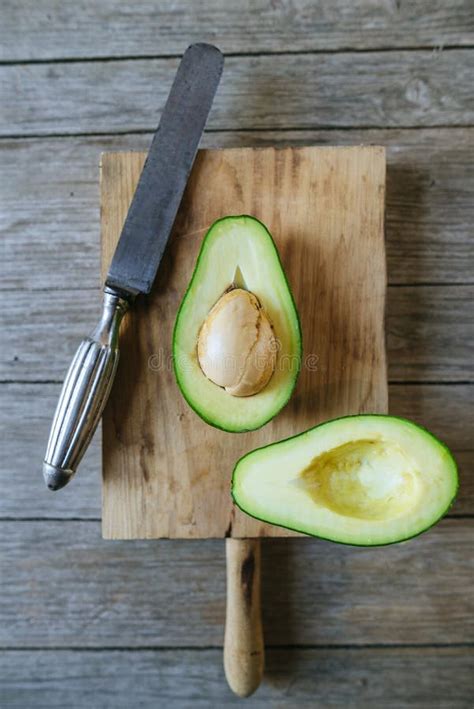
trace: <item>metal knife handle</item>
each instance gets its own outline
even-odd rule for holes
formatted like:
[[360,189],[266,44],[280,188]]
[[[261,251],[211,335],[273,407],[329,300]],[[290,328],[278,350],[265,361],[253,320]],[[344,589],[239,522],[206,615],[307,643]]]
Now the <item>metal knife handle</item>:
[[65,486],[74,475],[96,429],[110,392],[119,359],[118,337],[121,320],[129,306],[129,302],[107,288],[104,292],[104,297],[102,317],[91,335],[82,341],[71,364],[65,379],[55,413],[43,465],[43,476],[49,489],[57,490]]

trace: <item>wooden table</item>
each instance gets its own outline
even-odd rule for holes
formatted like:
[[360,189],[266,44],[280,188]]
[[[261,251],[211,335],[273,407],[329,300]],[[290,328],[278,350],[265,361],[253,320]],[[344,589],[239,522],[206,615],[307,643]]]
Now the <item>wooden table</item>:
[[64,371],[80,337],[90,328],[99,312],[99,153],[109,149],[147,149],[180,55],[190,41],[213,40],[227,53],[225,74],[203,143],[208,146],[339,144],[378,143],[388,148],[387,240],[389,279],[387,322],[391,411],[426,424],[452,447],[460,463],[462,487],[458,502],[440,526],[415,541],[386,549],[349,549],[314,540],[268,541],[263,545],[263,586],[267,664],[266,682],[246,706],[465,707],[472,706],[474,452],[473,429],[473,253],[474,193],[472,156],[474,113],[472,78],[474,67],[474,14],[471,0],[394,2],[286,2],[203,0],[68,2],[3,2],[0,12],[0,158],[2,333],[0,372],[2,451],[0,463],[0,705],[19,707],[220,707],[238,703],[225,684],[221,664],[225,594],[224,546],[220,541],[111,543],[100,540],[99,444],[96,439],[75,483],[54,496],[43,487],[40,468],[46,437]]

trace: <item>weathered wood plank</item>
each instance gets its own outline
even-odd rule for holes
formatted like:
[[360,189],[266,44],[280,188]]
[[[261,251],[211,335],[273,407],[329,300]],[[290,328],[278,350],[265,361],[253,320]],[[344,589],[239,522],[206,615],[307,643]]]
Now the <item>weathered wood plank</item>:
[[[389,283],[471,282],[474,269],[474,243],[471,237],[474,218],[474,167],[469,153],[474,137],[474,129],[455,129],[422,130],[286,131],[246,133],[225,132],[205,135],[203,145],[211,147],[282,144],[381,144],[387,146],[386,233]],[[0,229],[2,236],[2,288],[67,288],[74,284],[89,288],[99,286],[99,218],[98,167],[100,151],[124,149],[145,150],[150,142],[151,135],[126,135],[82,138],[0,141],[2,208],[0,215]]]
[[[474,286],[404,286],[388,288],[387,328],[388,342],[389,380],[427,382],[436,380],[442,382],[473,380],[473,328],[474,320],[471,305],[474,292]],[[2,321],[4,331],[3,346],[0,353],[0,381],[61,381],[79,340],[92,329],[99,315],[101,298],[98,290],[72,290],[66,291],[49,291],[40,298],[27,291],[8,291],[3,293]]]
[[[168,641],[194,645],[221,643],[224,599],[223,547],[171,549],[117,545],[103,547],[96,524],[9,523],[0,532],[0,543],[8,548],[2,580],[8,593],[0,601],[5,637],[17,647],[51,645],[106,645],[163,646]],[[131,11],[111,0],[98,4],[85,0],[59,8],[55,0],[28,9],[9,0],[1,6],[0,44],[7,59],[87,56],[99,46],[106,55],[181,53],[189,39],[211,39],[228,51],[277,51],[472,43],[473,14],[468,1],[378,4],[340,2],[328,8],[304,0],[243,8],[260,14],[255,22],[237,5],[208,0],[204,7],[166,1],[159,8],[139,0]],[[420,540],[385,551],[340,550],[310,541],[316,551],[289,547],[268,549],[264,570],[267,639],[277,643],[342,642],[379,642],[380,636],[411,642],[464,642],[472,640],[469,572],[471,521],[449,520]],[[218,102],[214,126],[232,125],[237,114],[240,127],[338,125],[394,125],[472,122],[472,102],[467,96],[469,62],[454,58],[458,52],[433,55],[417,51],[408,62],[403,54],[398,71],[396,53],[367,55],[366,64],[347,54],[342,62],[324,54],[309,61],[301,59],[302,70],[291,69],[286,87],[286,58],[265,58],[271,69],[248,57],[242,73],[239,59],[228,60],[237,86]],[[0,659],[7,683],[0,687],[0,705],[27,706],[130,706],[130,688],[136,704],[155,707],[157,697],[176,707],[233,704],[222,675],[219,649],[182,652],[10,652]],[[411,136],[412,147],[392,136],[394,173],[388,175],[388,256],[391,282],[472,282],[472,241],[468,240],[472,209],[472,166],[468,165],[469,131],[445,131],[453,143],[462,133],[466,142],[446,151],[437,131],[397,131]],[[252,702],[258,704],[325,706],[425,706],[468,707],[472,702],[472,657],[465,648],[346,650],[270,650],[268,683]],[[80,170],[55,171],[51,151],[38,163],[27,159],[17,167],[20,189],[16,198],[2,164],[1,199],[8,189],[7,229],[14,222],[2,266],[15,251],[15,263],[6,273],[16,286],[50,288],[52,274],[62,273],[53,286],[95,287],[98,251],[97,160],[103,138],[87,153],[72,140]],[[94,63],[73,82],[54,65],[44,67],[39,84],[34,66],[14,72],[17,92],[32,91],[31,100],[18,101],[18,112],[7,101],[10,133],[25,125],[22,114],[39,104],[38,121],[29,114],[25,129],[33,133],[153,127],[157,107],[138,99],[160,77],[159,103],[163,101],[172,72],[170,60],[162,71],[156,61],[129,98],[124,99],[142,66],[128,61],[124,71],[113,61],[109,73]],[[7,471],[6,504],[13,517],[26,511],[63,516],[89,516],[99,497],[97,445],[68,498],[48,495],[38,470],[30,472],[34,449],[41,455],[58,389],[56,384],[1,387],[13,395],[0,410],[7,434],[0,469]],[[472,445],[468,416],[472,401],[471,387],[391,386],[392,409],[420,420],[464,449]],[[439,365],[448,378],[460,369],[465,355],[437,359],[444,340],[439,327],[433,359],[423,319],[425,304],[419,299],[409,314],[416,351],[411,365],[419,382],[426,363],[433,373]],[[457,458],[470,469],[456,513],[473,513],[472,452],[463,449]],[[97,111],[77,111],[75,90],[80,102],[91,102],[90,87],[103,85],[105,75],[122,98],[116,102],[107,93],[96,102]],[[399,363],[408,355],[407,334],[395,309],[390,338]],[[111,148],[132,146],[146,147],[148,136],[110,138]],[[283,106],[281,118],[267,109],[270,99],[264,87],[276,83],[275,103]],[[440,317],[449,329],[457,314],[452,300]],[[247,105],[249,67],[255,64],[257,84]],[[209,136],[210,144],[233,142],[239,133]],[[310,76],[308,100],[298,103],[305,71]],[[332,106],[337,87],[348,88],[347,97]],[[404,367],[396,363],[392,378],[409,378]],[[361,131],[346,132],[339,142],[353,142]],[[264,143],[273,137],[258,132],[249,139]],[[286,133],[295,144],[309,131]],[[346,87],[352,69],[365,75]],[[308,602],[308,587],[317,590],[317,605]],[[436,298],[428,303],[429,318],[435,317]],[[72,260],[65,267],[65,234]],[[68,328],[62,350],[69,359]],[[33,393],[44,388],[50,394],[36,399]],[[328,144],[333,141],[336,131],[326,132]],[[56,99],[60,105],[56,111],[47,108]],[[41,412],[49,395],[51,410]],[[413,325],[421,311],[421,328]],[[37,323],[26,334],[35,337]],[[445,344],[456,345],[445,332]],[[40,418],[45,431],[34,428]],[[251,134],[241,134],[242,146]]]
[[387,344],[389,359],[388,378],[392,381],[433,381],[474,380],[474,312],[472,305],[474,298],[474,286],[460,286],[454,287],[442,286],[434,287],[426,286],[414,288],[408,287],[389,288],[387,302]]
[[329,3],[319,0],[299,0],[291,3],[239,0],[232,3],[216,0],[189,3],[184,0],[161,0],[160,4],[134,0],[133,5],[125,5],[115,0],[77,0],[73,3],[62,3],[60,10],[56,0],[28,3],[28,8],[14,0],[3,0],[0,33],[0,60],[52,59],[77,57],[181,54],[188,43],[196,41],[214,41],[226,52],[271,52],[354,48],[361,49],[369,48],[460,45],[474,43],[474,33],[472,9],[468,0],[454,0],[448,5],[442,1],[415,0],[407,3],[340,0]]
[[[420,385],[392,384],[389,388],[389,411],[393,414],[409,418],[430,429],[454,450],[461,451],[473,451],[472,422],[474,418],[474,399],[473,395],[474,387],[470,385]],[[474,473],[474,469],[468,472]]]
[[[433,52],[428,50],[412,51],[231,57],[227,59],[223,78],[207,125],[212,129],[258,129],[336,127],[375,127],[469,125],[474,122],[474,97],[470,88],[470,79],[474,70],[474,52],[461,49]],[[177,67],[178,59],[109,61],[0,66],[2,97],[0,108],[0,135],[36,135],[109,132],[154,129]]]
[[[0,527],[0,557],[2,561],[2,593],[0,599],[0,642],[4,649],[44,647],[141,647],[218,646],[222,645],[225,597],[224,544],[221,540],[108,542],[101,540],[98,522],[46,522],[1,522]],[[264,627],[267,645],[465,643],[474,640],[474,599],[470,591],[473,582],[472,537],[474,520],[445,520],[426,534],[407,543],[381,549],[351,548],[310,539],[262,540],[262,582]]]
[[[70,705],[76,709],[101,708],[128,709],[132,705],[144,709],[164,705],[178,709],[241,706],[241,700],[231,694],[224,681],[221,649],[187,650],[167,650],[121,651],[4,651],[0,653],[0,693],[3,705],[11,708],[60,709]],[[435,705],[440,709],[466,709],[472,705],[473,650],[468,648],[406,648],[373,649],[315,648],[267,649],[264,683],[248,706],[257,708],[269,706],[269,702],[281,709],[292,709],[296,706],[325,709],[335,707],[399,709],[403,706],[424,708]]]
[[93,440],[80,467],[80,473],[63,494],[53,494],[45,486],[42,475],[42,463],[53,415],[60,392],[60,384],[42,384],[38,385],[0,385],[0,437],[2,441],[2,454],[0,458],[0,487],[2,491],[0,499],[0,518],[35,518],[39,517],[64,518],[99,519],[101,515],[101,475],[100,432]]
[[0,380],[58,381],[63,379],[72,356],[79,343],[93,328],[98,320],[101,309],[101,298],[98,290],[72,290],[66,291],[47,291],[39,296],[27,291],[13,291],[3,293],[3,304],[1,319],[4,335],[4,340],[0,356]]
[[[474,451],[463,450],[455,452],[455,457],[458,465],[459,477],[459,490],[458,497],[450,513],[454,516],[459,515],[474,515]],[[463,411],[463,416],[466,414]]]
[[[45,488],[41,473],[41,463],[52,417],[59,394],[60,384],[0,384],[0,435],[2,442],[2,455],[0,459],[0,518],[64,518],[99,519],[101,514],[100,467],[100,435],[95,438],[81,466],[78,476],[68,488],[57,494],[52,494]],[[423,385],[419,386],[393,385],[389,388],[390,410],[393,414],[406,416],[428,427],[452,448],[459,463],[461,486],[458,500],[449,515],[474,514],[474,456],[471,423],[474,417],[473,402],[473,388],[465,385],[445,386]]]

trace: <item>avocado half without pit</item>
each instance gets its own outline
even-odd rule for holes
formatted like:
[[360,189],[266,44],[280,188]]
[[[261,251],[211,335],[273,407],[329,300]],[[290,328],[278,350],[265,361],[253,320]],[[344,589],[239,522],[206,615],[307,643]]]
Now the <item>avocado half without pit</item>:
[[259,428],[276,415],[287,402],[294,388],[300,367],[302,342],[299,319],[292,295],[273,239],[264,225],[251,216],[230,216],[219,220],[213,224],[204,239],[191,280],[178,312],[173,337],[173,360],[177,382],[187,402],[207,423],[230,432],[242,432]]
[[457,493],[458,479],[456,464],[448,448],[425,429],[405,419],[381,415],[358,415],[329,421],[292,438],[255,450],[239,460],[234,470],[232,482],[232,494],[235,502],[244,512],[263,521],[336,542],[363,546],[384,545],[405,540],[420,534],[438,521],[450,507]]

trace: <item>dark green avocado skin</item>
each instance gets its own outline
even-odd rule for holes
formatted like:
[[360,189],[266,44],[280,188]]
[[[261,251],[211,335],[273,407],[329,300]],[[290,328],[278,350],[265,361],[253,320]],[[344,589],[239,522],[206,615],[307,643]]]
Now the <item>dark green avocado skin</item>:
[[386,547],[413,539],[424,533],[433,527],[445,516],[456,500],[459,488],[459,473],[457,464],[450,450],[447,445],[426,428],[403,417],[384,414],[375,414],[359,414],[337,417],[321,423],[294,436],[288,437],[277,442],[266,445],[248,452],[237,461],[232,474],[231,485],[231,494],[234,504],[245,514],[261,522],[272,524],[271,520],[261,518],[241,507],[234,494],[234,484],[237,470],[240,463],[246,458],[256,452],[293,439],[298,438],[309,432],[323,427],[336,421],[354,418],[377,417],[391,419],[395,419],[411,425],[429,436],[447,452],[452,463],[456,477],[456,487],[452,498],[443,512],[431,523],[426,527],[407,537],[384,543],[376,544],[355,544],[332,539],[315,534],[311,534],[296,527],[289,527],[285,525],[277,524],[275,525],[307,536],[312,537],[343,546],[362,547]]
[[236,216],[225,216],[215,221],[208,230],[203,240],[192,275],[177,312],[172,336],[173,350],[176,339],[177,326],[182,309],[193,284],[194,279],[196,275],[207,237],[217,225],[229,219],[233,220],[243,218],[255,221],[265,230],[270,240],[276,254],[286,286],[292,302],[296,316],[298,330],[299,346],[299,350],[298,365],[292,389],[291,389],[287,398],[280,407],[258,426],[249,428],[237,428],[225,427],[220,424],[219,420],[205,415],[199,410],[195,406],[188,397],[180,379],[180,375],[179,370],[176,364],[176,359],[173,355],[173,369],[178,386],[185,400],[192,410],[203,420],[209,425],[225,432],[234,433],[244,433],[260,429],[268,423],[286,406],[292,395],[300,374],[303,351],[303,338],[300,318],[296,305],[292,291],[282,264],[278,250],[271,234],[263,222],[251,215],[243,214]]

